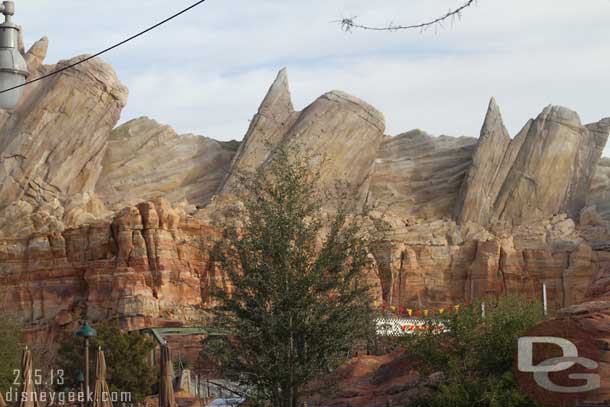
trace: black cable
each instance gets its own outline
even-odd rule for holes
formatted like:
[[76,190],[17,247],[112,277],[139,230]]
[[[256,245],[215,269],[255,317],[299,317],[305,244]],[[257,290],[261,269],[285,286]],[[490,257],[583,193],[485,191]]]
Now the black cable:
[[137,34],[134,35],[120,42],[97,53],[84,59],[70,65],[57,70],[37,78],[16,86],[0,91],[1,94],[11,91],[42,80],[67,70],[90,60],[97,57],[122,45],[136,38],[141,36],[158,27],[183,14],[205,2],[207,0],[201,0],[183,10]]

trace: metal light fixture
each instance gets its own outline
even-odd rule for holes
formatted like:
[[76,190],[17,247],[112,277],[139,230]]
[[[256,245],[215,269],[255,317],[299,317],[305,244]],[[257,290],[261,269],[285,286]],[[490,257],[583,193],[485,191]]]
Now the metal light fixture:
[[86,339],[88,338],[97,336],[97,334],[96,330],[91,327],[88,322],[89,321],[85,321],[84,323],[75,334],[76,336],[85,338]]
[[[18,50],[18,41],[20,28],[12,22],[12,17],[15,12],[15,5],[13,1],[3,1],[0,10],[5,17],[5,21],[0,26],[0,91],[24,84],[29,74],[26,62],[24,58]],[[0,108],[7,109],[11,109],[15,107],[21,98],[23,91],[23,87],[22,87],[0,94]]]
[[85,379],[84,376],[83,372],[80,370],[78,370],[78,373],[76,379],[77,383],[82,384],[83,384]]

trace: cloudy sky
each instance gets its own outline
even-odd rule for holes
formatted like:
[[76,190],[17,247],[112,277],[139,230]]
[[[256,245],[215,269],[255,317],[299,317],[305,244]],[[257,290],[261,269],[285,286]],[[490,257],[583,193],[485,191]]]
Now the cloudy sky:
[[[489,97],[496,96],[509,130],[513,136],[529,118],[538,114],[547,104],[560,104],[577,111],[586,123],[610,116],[610,0],[479,0],[476,6],[466,10],[460,22],[425,32],[342,32],[334,20],[357,15],[357,22],[377,25],[417,23],[458,7],[464,0],[209,0],[201,6],[156,31],[107,54],[104,59],[114,66],[120,78],[130,89],[129,102],[121,118],[122,122],[144,114],[172,126],[182,133],[190,132],[224,140],[241,139],[265,92],[280,68],[287,66],[295,105],[300,110],[326,91],[339,88],[367,101],[385,113],[388,134],[396,134],[418,127],[432,134],[478,136]],[[98,51],[190,5],[196,0],[16,0],[16,22],[25,27],[26,47],[45,34],[50,38],[49,62]],[[610,144],[605,153],[610,157]]]

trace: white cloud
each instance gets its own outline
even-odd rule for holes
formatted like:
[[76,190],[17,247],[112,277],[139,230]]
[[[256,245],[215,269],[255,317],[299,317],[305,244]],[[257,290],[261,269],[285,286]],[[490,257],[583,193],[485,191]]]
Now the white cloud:
[[[300,109],[328,89],[346,90],[378,107],[386,116],[388,133],[394,134],[418,127],[434,134],[477,136],[489,98],[496,96],[509,129],[514,135],[528,118],[537,115],[546,104],[561,104],[578,111],[585,123],[610,116],[608,73],[610,69],[610,27],[606,22],[610,11],[610,0],[535,0],[479,0],[476,7],[466,10],[461,21],[439,31],[378,33],[366,32],[343,33],[331,20],[358,15],[358,21],[375,24],[420,22],[458,5],[461,0],[386,0],[380,3],[362,0],[313,0],[306,2],[291,0],[209,0],[201,6],[147,36],[110,53],[105,57],[116,69],[122,81],[130,88],[130,100],[121,120],[145,114],[175,127],[179,132],[192,132],[220,139],[242,138],[251,117],[279,68],[288,66],[295,103]],[[195,0],[153,1],[108,0],[101,2],[74,0],[18,0],[16,20],[25,27],[28,43],[46,34],[51,40],[49,62],[97,50],[142,29],[191,3]]]

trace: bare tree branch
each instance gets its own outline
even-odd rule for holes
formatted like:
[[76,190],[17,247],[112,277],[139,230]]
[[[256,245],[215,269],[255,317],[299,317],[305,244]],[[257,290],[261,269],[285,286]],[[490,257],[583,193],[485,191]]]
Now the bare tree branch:
[[402,30],[419,29],[423,31],[433,26],[440,25],[445,21],[449,19],[453,21],[457,18],[461,18],[462,11],[476,3],[476,0],[469,0],[454,10],[449,10],[446,14],[427,22],[411,25],[395,25],[391,23],[387,26],[372,26],[357,24],[355,21],[356,17],[344,18],[335,22],[340,24],[342,29],[347,32],[351,32],[354,28],[358,29],[378,31],[393,31]]

